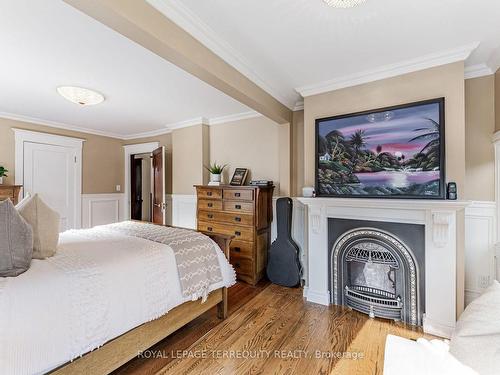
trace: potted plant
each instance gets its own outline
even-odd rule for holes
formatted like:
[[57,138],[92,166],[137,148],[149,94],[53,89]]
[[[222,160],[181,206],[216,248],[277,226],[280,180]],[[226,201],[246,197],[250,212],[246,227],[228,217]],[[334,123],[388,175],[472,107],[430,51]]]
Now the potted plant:
[[2,166],[0,166],[0,184],[3,184],[3,177],[8,177],[6,173],[9,171]]
[[215,162],[214,163],[208,166],[209,167],[205,166],[205,167],[210,173],[210,183],[215,185],[216,184],[220,184],[221,180],[221,175],[224,169],[227,165],[228,164],[222,165],[220,165]]

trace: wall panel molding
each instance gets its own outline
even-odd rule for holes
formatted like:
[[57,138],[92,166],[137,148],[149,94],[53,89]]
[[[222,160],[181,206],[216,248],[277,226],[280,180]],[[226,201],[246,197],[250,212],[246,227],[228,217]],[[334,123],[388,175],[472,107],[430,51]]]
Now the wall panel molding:
[[97,225],[101,225],[113,223],[125,220],[124,205],[125,207],[125,196],[121,193],[113,193],[109,194],[82,194],[82,228],[91,228]]

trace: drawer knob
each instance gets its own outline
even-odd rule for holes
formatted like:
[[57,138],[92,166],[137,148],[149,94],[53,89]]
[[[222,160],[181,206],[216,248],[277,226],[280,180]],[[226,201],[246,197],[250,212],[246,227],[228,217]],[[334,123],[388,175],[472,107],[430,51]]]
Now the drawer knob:
[[239,231],[235,231],[235,235],[237,236],[241,236],[241,232]]
[[213,228],[211,227],[207,227],[208,232],[209,231],[213,231]]
[[241,217],[235,217],[235,221],[240,222],[241,222]]
[[239,193],[235,193],[235,197],[239,197],[242,195]]
[[237,262],[232,265],[236,268],[240,268],[241,266],[239,262]]
[[213,207],[213,203],[208,203],[207,206],[209,207]]
[[207,196],[212,196],[212,192],[207,192]]
[[211,219],[212,217],[213,219],[213,214],[208,214],[207,217]]
[[235,209],[241,209],[241,205],[235,205]]
[[239,247],[235,247],[232,249],[236,252],[241,252],[241,248]]

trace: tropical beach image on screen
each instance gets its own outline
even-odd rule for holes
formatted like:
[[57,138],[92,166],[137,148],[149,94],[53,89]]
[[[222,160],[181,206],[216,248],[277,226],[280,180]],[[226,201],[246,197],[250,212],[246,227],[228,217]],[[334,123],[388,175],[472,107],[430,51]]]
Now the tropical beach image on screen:
[[318,195],[323,196],[403,197],[418,198],[442,198],[444,193],[443,152],[444,123],[443,116],[444,101],[440,99],[362,113],[316,120],[317,144],[317,159],[316,184]]

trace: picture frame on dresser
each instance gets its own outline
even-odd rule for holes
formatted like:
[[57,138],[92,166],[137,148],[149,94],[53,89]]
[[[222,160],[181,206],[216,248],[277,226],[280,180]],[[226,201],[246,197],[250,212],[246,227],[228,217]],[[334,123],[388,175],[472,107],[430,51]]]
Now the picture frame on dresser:
[[241,186],[245,185],[248,173],[248,169],[246,168],[236,168],[233,174],[232,178],[230,182],[230,185],[237,186]]

